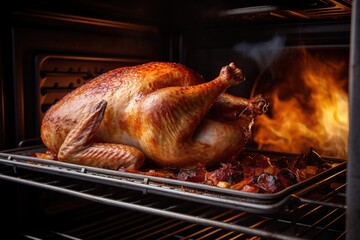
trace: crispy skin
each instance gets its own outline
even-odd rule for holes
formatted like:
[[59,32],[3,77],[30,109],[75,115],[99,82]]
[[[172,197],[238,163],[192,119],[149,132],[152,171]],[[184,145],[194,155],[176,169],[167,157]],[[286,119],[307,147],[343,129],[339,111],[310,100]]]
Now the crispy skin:
[[[102,166],[113,169],[117,169],[122,166],[127,166],[131,168],[139,168],[145,157],[159,165],[174,167],[189,167],[194,166],[199,162],[210,164],[234,157],[242,150],[249,136],[249,132],[254,118],[266,110],[267,102],[260,96],[250,100],[224,94],[225,89],[244,80],[242,72],[232,63],[222,68],[218,77],[211,81],[205,82],[202,77],[190,69],[180,64],[159,62],[153,62],[132,67],[124,67],[110,71],[98,77],[67,95],[48,110],[42,122],[41,135],[44,144],[52,151],[58,153],[59,160],[94,166]],[[236,113],[243,113],[245,108],[248,112],[240,117]]]

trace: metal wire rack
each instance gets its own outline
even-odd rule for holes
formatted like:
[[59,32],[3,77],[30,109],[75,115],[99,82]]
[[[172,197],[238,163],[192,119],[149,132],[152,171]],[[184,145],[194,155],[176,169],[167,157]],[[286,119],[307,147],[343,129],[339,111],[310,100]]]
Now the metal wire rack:
[[23,185],[29,186],[82,200],[88,203],[74,211],[65,211],[54,214],[48,214],[46,227],[42,226],[37,229],[28,230],[23,236],[29,239],[147,239],[344,239],[346,234],[345,222],[346,208],[345,201],[346,179],[346,170],[344,169],[334,174],[310,191],[305,189],[298,194],[289,196],[286,200],[287,208],[271,214],[262,213],[253,213],[237,209],[232,209],[220,204],[216,206],[179,197],[163,196],[146,191],[141,191],[79,179],[75,179],[64,175],[47,173],[16,167],[6,164],[0,164],[0,179]]

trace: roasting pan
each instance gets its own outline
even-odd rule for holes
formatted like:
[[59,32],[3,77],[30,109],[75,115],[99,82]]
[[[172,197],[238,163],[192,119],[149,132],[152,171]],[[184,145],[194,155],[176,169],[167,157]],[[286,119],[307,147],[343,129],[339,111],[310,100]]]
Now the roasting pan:
[[[321,157],[331,163],[332,167],[304,181],[295,184],[286,188],[279,192],[271,194],[259,193],[253,193],[202,184],[140,174],[116,171],[93,167],[31,157],[33,153],[46,151],[45,146],[39,145],[40,146],[26,147],[8,150],[0,152],[0,164],[12,167],[14,172],[24,169],[39,172],[108,185],[128,189],[136,190],[146,194],[153,194],[198,202],[218,206],[247,211],[247,212],[267,214],[275,213],[290,207],[292,201],[297,199],[307,193],[314,191],[335,178],[346,169],[346,160],[337,158],[327,157]],[[280,156],[292,157],[296,158],[296,154],[262,151],[246,149],[245,151],[260,153],[270,157]]]

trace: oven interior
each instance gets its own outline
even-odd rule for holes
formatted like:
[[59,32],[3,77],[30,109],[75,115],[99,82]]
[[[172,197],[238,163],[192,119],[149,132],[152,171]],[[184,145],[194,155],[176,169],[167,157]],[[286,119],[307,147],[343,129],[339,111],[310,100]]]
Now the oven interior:
[[[0,76],[1,74],[2,118],[1,149],[24,148],[41,144],[39,137],[41,119],[48,108],[67,93],[97,76],[116,67],[134,65],[152,61],[169,61],[181,63],[195,70],[208,80],[216,78],[222,66],[235,61],[246,74],[246,82],[227,91],[238,96],[249,97],[259,93],[270,94],[286,79],[295,78],[291,91],[305,85],[297,77],[303,73],[299,71],[304,55],[321,56],[319,62],[343,66],[336,74],[337,79],[346,79],[339,85],[339,90],[347,94],[350,44],[350,26],[352,1],[328,0],[284,1],[280,0],[232,1],[122,1],[49,1],[44,0],[25,3],[14,1],[0,11],[9,21],[2,24]],[[286,199],[286,208],[274,213],[261,212],[256,213],[219,205],[204,204],[184,198],[156,194],[69,177],[19,167],[13,164],[0,165],[1,186],[5,193],[1,200],[2,211],[7,221],[4,235],[26,239],[242,239],[344,239],[346,235],[346,171],[342,170],[328,178],[313,189],[306,189]],[[302,148],[292,148],[283,143],[273,146],[260,142],[255,138],[248,143],[248,148],[289,152],[300,152],[309,147],[306,143]],[[345,130],[338,135],[345,139],[340,145],[337,137],[334,144],[339,147],[336,152],[320,148],[322,154],[346,159],[347,131],[345,122]],[[255,126],[255,131],[260,132],[262,126]],[[314,115],[313,111],[302,114]]]

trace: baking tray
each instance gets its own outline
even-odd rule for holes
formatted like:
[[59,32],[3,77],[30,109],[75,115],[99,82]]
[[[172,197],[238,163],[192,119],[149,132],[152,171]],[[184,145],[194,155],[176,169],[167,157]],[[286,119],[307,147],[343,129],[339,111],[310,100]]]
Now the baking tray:
[[[282,190],[276,193],[269,194],[263,193],[253,193],[202,184],[140,174],[116,171],[93,167],[31,157],[34,152],[42,152],[48,150],[43,146],[35,146],[31,147],[19,148],[0,152],[0,164],[8,165],[13,167],[15,172],[18,169],[24,169],[76,179],[140,191],[144,194],[155,194],[224,207],[246,211],[254,213],[273,213],[281,211],[288,207],[292,200],[296,199],[306,193],[314,190],[331,181],[346,170],[346,160],[342,159],[327,157],[322,158],[333,163],[332,167],[304,181],[297,183]],[[295,157],[299,155],[294,154],[253,150],[245,150],[258,153],[271,157],[280,156]]]

